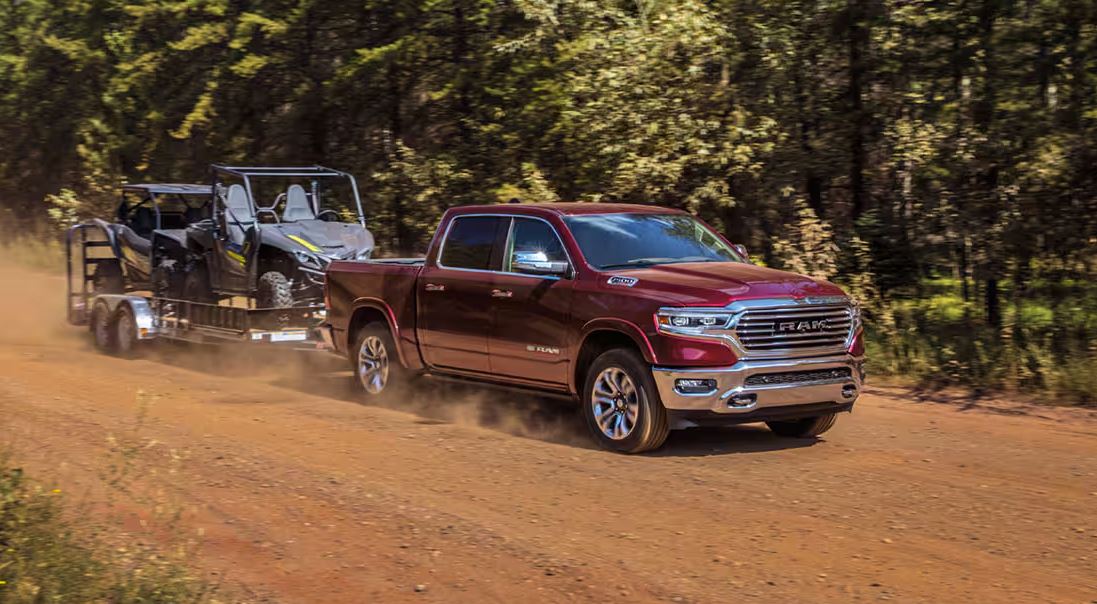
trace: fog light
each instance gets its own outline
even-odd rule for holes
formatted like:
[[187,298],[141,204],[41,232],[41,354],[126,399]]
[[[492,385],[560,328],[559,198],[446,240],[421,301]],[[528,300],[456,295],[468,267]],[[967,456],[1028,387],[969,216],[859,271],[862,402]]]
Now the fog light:
[[843,398],[848,399],[854,398],[857,394],[857,390],[855,385],[851,384],[848,384],[842,387],[842,394]]
[[731,397],[728,403],[729,407],[734,408],[753,407],[757,402],[757,395],[752,393],[750,394],[737,394]]
[[712,379],[675,379],[675,390],[681,394],[706,394],[715,391],[716,387],[716,380]]

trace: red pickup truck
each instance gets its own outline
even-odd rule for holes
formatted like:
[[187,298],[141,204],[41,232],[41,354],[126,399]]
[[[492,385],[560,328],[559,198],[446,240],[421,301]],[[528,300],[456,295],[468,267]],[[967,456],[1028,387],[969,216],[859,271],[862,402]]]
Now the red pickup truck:
[[470,206],[446,211],[426,258],[333,262],[327,274],[325,339],[352,362],[359,385],[368,396],[387,397],[412,377],[424,374],[486,382],[576,399],[593,436],[603,447],[623,452],[642,452],[660,447],[671,429],[765,421],[777,435],[812,438],[832,427],[837,413],[850,411],[862,387],[863,333],[858,307],[832,283],[750,264],[743,251],[696,218],[679,210],[637,205],[561,203]]

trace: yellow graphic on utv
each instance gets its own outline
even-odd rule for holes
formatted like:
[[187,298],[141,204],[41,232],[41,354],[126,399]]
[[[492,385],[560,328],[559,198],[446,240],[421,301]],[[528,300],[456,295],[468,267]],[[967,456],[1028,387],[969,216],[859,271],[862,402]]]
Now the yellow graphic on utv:
[[226,253],[229,257],[243,265],[246,264],[246,257],[236,252],[230,250],[226,250]]
[[300,244],[307,249],[312,252],[320,252],[322,249],[301,237],[294,235],[287,235],[287,237],[291,239]]

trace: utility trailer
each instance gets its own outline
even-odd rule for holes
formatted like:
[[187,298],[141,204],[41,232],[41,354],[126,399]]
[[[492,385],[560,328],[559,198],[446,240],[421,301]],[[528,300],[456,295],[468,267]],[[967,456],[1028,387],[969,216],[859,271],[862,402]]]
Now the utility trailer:
[[277,308],[256,308],[185,300],[156,296],[150,292],[136,291],[127,285],[125,294],[97,289],[96,268],[102,264],[115,261],[114,243],[95,224],[79,224],[68,230],[66,242],[67,278],[67,313],[70,324],[89,326],[99,350],[125,355],[132,354],[142,342],[159,339],[204,343],[272,344],[301,350],[322,350],[327,347],[321,339],[319,327],[325,316],[324,305]]

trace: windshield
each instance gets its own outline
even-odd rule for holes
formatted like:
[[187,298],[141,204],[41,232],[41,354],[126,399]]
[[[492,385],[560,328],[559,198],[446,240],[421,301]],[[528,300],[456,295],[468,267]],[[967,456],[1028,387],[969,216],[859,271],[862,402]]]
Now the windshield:
[[677,214],[601,214],[569,217],[565,219],[583,254],[589,264],[603,270],[688,262],[744,262],[733,249],[711,230],[692,216]]

